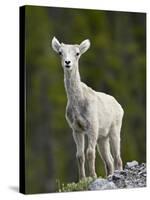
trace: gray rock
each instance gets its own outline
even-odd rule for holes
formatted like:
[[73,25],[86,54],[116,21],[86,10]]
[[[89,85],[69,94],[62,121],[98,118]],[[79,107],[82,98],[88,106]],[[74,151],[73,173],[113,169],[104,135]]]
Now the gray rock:
[[99,178],[100,179],[97,179],[89,185],[89,190],[101,190],[112,189],[116,189],[117,188],[115,184],[115,182],[114,184],[111,180],[110,183],[107,179],[103,179]]
[[137,161],[133,161],[131,162],[127,162],[127,163],[124,170],[118,171],[120,170],[116,170],[113,175],[108,176],[107,179],[100,179],[102,178],[97,179],[89,185],[89,190],[103,190],[107,189],[126,188],[132,188],[145,187],[146,185],[146,175],[147,177],[146,169],[146,165],[147,164],[143,163],[139,165]]
[[138,165],[138,162],[137,161],[133,161],[131,162],[127,162],[127,163],[125,167],[126,168],[132,168]]
[[125,170],[121,170],[123,171],[120,171],[120,174],[126,177],[127,176],[127,172]]
[[133,161],[131,162],[127,162],[127,163],[124,170],[118,171],[120,170],[116,170],[113,175],[108,176],[107,179],[100,179],[102,178],[97,179],[89,185],[89,190],[104,190],[108,189],[125,188],[131,188],[146,187],[146,175],[147,177],[146,169],[146,165],[147,164],[143,163],[139,165],[137,161]]
[[116,174],[114,173],[112,177],[112,180],[115,181],[122,179],[124,179],[124,176],[120,174]]
[[146,169],[144,169],[144,170],[139,172],[139,175],[145,175],[146,173]]

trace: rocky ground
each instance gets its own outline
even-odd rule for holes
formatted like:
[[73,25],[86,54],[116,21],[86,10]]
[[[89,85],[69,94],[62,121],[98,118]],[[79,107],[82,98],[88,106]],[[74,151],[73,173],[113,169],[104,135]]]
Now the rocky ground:
[[133,188],[146,187],[146,175],[147,177],[146,170],[146,164],[144,163],[140,164],[136,161],[131,161],[133,162],[127,162],[124,169],[125,170],[119,171],[116,170],[113,175],[110,176],[105,179],[100,177],[96,179],[90,178],[92,177],[87,177],[86,179],[80,180],[80,181],[76,183],[74,182],[66,184],[62,183],[62,184],[58,181],[60,180],[57,181],[58,189],[59,192],[68,192],[77,191],[96,190],[116,189],[123,188]]
[[124,170],[120,171],[115,171],[113,175],[109,176],[107,179],[99,178],[90,183],[88,187],[88,190],[103,190],[108,189],[127,188],[132,188],[145,187],[146,185],[146,164],[144,163],[140,164],[136,161],[131,161],[133,162],[127,162],[125,166]]

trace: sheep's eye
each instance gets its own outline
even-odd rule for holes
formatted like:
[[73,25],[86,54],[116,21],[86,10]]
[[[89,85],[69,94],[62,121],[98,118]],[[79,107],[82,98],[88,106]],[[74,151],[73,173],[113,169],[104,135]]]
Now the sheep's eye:
[[59,55],[62,55],[62,53],[63,52],[59,51]]
[[79,56],[79,53],[77,51],[76,56]]

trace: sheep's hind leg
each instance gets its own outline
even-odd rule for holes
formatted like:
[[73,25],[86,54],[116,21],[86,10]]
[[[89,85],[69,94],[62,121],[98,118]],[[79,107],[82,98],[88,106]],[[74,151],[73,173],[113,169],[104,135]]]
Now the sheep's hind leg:
[[109,138],[107,137],[103,137],[105,138],[100,138],[98,139],[98,143],[97,148],[98,146],[98,151],[105,165],[105,169],[107,177],[108,175],[112,175],[114,171],[113,160],[110,150]]
[[121,122],[120,124],[112,126],[110,132],[110,141],[112,153],[114,160],[115,171],[116,170],[122,170],[122,161],[120,153],[120,138]]
[[84,147],[84,135],[82,133],[74,132],[73,131],[73,135],[76,145],[76,151],[77,149],[76,155],[78,167],[79,175],[79,180],[83,179],[84,177],[85,179],[85,168],[84,164],[85,166],[85,162]]

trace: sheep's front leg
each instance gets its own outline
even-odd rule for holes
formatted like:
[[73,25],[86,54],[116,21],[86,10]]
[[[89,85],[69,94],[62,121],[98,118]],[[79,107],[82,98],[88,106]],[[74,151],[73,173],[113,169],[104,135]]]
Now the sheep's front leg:
[[88,136],[88,146],[86,154],[87,158],[88,165],[89,175],[90,176],[95,178],[96,177],[97,177],[95,170],[95,153],[96,141],[96,137],[92,135],[93,136],[89,135]]
[[78,167],[79,173],[79,180],[83,179],[84,177],[85,179],[85,165],[84,167],[85,163],[84,148],[84,135],[81,133],[75,132],[74,130],[73,135],[76,145],[76,149],[77,149],[76,155]]

